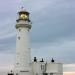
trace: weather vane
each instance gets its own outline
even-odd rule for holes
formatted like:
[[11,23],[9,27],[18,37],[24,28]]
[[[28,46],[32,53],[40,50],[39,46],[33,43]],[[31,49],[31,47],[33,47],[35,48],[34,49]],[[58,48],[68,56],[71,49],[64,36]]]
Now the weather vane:
[[23,5],[21,8],[22,9],[24,9]]

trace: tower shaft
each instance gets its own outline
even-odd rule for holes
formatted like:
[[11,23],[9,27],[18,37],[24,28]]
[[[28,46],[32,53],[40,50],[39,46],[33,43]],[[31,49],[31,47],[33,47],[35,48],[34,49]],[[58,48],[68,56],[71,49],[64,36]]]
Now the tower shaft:
[[28,28],[23,27],[25,28],[21,27],[17,29],[17,36],[16,49],[16,67],[19,67],[24,70],[28,70],[26,69],[31,65],[29,65],[31,62],[31,56],[30,43],[29,33]]
[[29,30],[31,29],[31,23],[29,19],[29,13],[27,11],[23,10],[19,12],[18,11],[19,17],[16,21],[17,21],[16,25],[17,35],[16,41],[17,39],[16,44],[16,59],[15,70],[15,74],[18,75],[30,75],[31,69],[31,55],[30,42]]

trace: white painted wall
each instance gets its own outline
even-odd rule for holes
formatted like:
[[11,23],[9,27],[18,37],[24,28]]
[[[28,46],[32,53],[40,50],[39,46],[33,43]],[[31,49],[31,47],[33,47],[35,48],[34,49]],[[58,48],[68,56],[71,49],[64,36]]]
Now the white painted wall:
[[[34,62],[33,61],[32,66],[33,75],[43,75],[43,73],[47,73],[47,75],[50,75],[50,73],[53,73],[53,75],[63,75],[63,67],[62,63],[57,63],[55,62],[51,63],[53,62],[48,63],[44,62]],[[41,69],[41,65],[44,65],[44,69]]]
[[18,63],[18,66],[17,64],[15,65],[23,69],[27,69],[27,67],[31,66],[29,65],[31,62],[31,56],[30,43],[29,33],[28,28],[22,27],[21,27],[17,29],[17,36],[16,49],[16,63]]
[[[33,62],[32,65],[32,69],[33,75],[42,75],[43,72],[45,72],[45,63],[43,62]],[[43,67],[44,67],[44,68],[43,69]]]
[[[15,69],[15,73],[18,73],[20,75],[32,75],[30,74],[31,72],[31,55],[30,42],[30,37],[29,28],[25,26],[24,27],[23,25],[28,25],[30,24],[24,21],[21,21],[16,24],[19,25],[20,25],[20,27],[17,28],[17,32],[15,33],[17,33],[16,38],[16,60]],[[22,28],[21,26],[21,25],[22,25]],[[23,72],[20,72],[21,71]]]
[[63,67],[62,63],[58,63],[52,62],[54,63],[50,62],[52,63],[47,63],[46,66],[46,73],[50,73],[48,74],[53,73],[57,75],[63,75]]

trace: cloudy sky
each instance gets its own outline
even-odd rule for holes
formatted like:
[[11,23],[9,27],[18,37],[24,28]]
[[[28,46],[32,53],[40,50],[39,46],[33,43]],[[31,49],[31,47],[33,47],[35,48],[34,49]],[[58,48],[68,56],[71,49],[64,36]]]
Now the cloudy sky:
[[5,0],[0,0],[0,64],[2,67],[7,65],[7,66],[11,65],[12,67],[15,61],[15,57],[16,39],[16,31],[15,26],[16,22],[17,12],[20,10],[21,6],[24,6],[26,10],[28,10],[30,13],[30,18],[32,22],[32,28],[30,32],[31,34],[31,42],[32,56],[32,60],[34,56],[35,56],[40,59],[43,58],[46,60],[50,61],[52,57],[58,62],[61,62],[65,64],[64,67],[64,71],[75,71],[75,38],[75,0]]

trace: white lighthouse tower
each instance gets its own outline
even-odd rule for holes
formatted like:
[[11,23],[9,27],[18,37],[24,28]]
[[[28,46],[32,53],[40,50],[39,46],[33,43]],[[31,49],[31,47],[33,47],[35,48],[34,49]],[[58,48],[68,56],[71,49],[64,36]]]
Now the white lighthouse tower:
[[16,58],[15,71],[15,75],[31,75],[31,55],[30,42],[29,32],[31,28],[31,22],[29,18],[29,12],[27,12],[26,9],[25,11],[23,7],[18,13],[18,19],[16,21],[16,25],[17,35],[16,39],[17,37],[16,41],[17,39],[16,44]]

